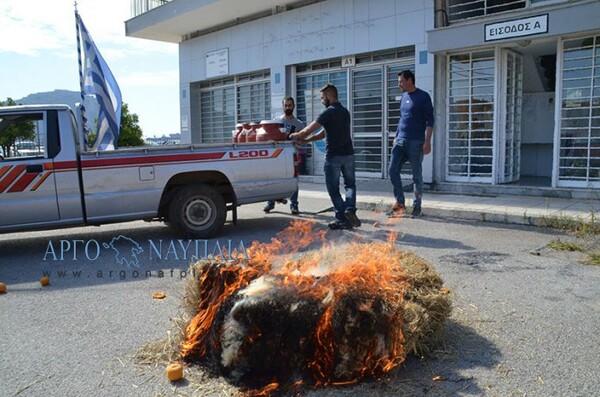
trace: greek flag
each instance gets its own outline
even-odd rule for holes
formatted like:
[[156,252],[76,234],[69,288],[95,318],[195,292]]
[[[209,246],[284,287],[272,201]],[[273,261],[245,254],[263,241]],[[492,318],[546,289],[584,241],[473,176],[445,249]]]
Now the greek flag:
[[[98,103],[99,109],[97,120],[96,136],[94,141],[91,145],[91,150],[114,150],[117,146],[121,117],[122,99],[119,87],[112,73],[97,48],[76,9],[75,11],[77,34],[77,45],[79,65],[80,84],[82,99],[82,120],[84,131],[88,131],[87,120],[84,106],[84,95],[94,95]],[[83,42],[83,52],[80,46]]]

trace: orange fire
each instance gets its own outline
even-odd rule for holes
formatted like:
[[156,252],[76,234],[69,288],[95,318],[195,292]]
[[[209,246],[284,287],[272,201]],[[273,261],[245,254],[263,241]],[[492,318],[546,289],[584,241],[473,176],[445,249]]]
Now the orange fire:
[[[223,352],[219,364],[225,367],[240,362],[249,367],[247,358],[239,358],[259,343],[270,346],[259,324],[241,325],[240,321],[248,321],[249,312],[243,312],[244,299],[251,301],[248,305],[254,312],[263,297],[273,293],[270,305],[280,304],[283,309],[277,312],[292,312],[302,305],[313,305],[314,328],[298,342],[295,349],[302,351],[307,359],[297,360],[301,364],[298,372],[310,375],[309,379],[315,386],[351,384],[366,378],[379,378],[403,362],[407,353],[405,342],[403,308],[405,296],[411,285],[411,278],[401,266],[405,254],[394,247],[396,235],[391,235],[386,243],[349,243],[333,247],[325,238],[326,230],[315,230],[312,222],[295,221],[268,244],[254,243],[248,250],[249,260],[219,261],[203,264],[198,282],[199,301],[197,314],[189,323],[181,349],[182,357],[189,361],[201,361],[222,344],[224,349],[237,348],[226,358]],[[268,379],[252,395],[268,395],[282,383],[293,385],[303,383],[291,377],[288,379]],[[217,316],[228,310],[234,318],[220,323],[219,329],[214,329]],[[227,336],[240,334],[235,343],[222,341]],[[305,250],[316,242],[320,243],[320,249]],[[296,300],[286,304],[285,296],[293,296]],[[288,335],[282,332],[282,341]],[[286,327],[279,321],[278,326]]]
[[275,382],[267,385],[260,389],[251,391],[248,393],[250,397],[267,397],[271,396],[271,394],[279,388],[279,384]]
[[[204,268],[198,283],[200,294],[198,313],[187,326],[185,340],[181,346],[181,351],[184,358],[193,355],[203,358],[206,354],[206,339],[211,329],[217,311],[224,301],[239,290],[245,287],[253,280],[270,271],[275,257],[286,252],[292,254],[308,246],[318,239],[324,241],[325,231],[312,232],[312,226],[311,222],[293,221],[290,226],[279,233],[277,238],[273,238],[270,244],[262,244],[255,241],[248,250],[248,256],[250,260],[247,264],[243,262],[243,255],[239,255],[237,261],[213,267]],[[235,253],[229,257],[236,257]]]

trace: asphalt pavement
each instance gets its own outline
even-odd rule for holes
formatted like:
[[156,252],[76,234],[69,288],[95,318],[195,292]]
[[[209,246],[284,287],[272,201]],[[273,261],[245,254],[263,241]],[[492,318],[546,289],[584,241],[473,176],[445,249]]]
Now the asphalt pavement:
[[[193,247],[214,252],[216,244],[267,242],[294,219],[314,220],[316,228],[324,230],[333,217],[322,183],[300,185],[300,216],[291,216],[289,207],[279,204],[269,215],[262,212],[263,203],[240,207],[238,225],[227,223],[220,237],[189,246],[162,223],[131,222],[104,226],[0,235],[0,282],[7,283],[8,293],[0,295],[0,397],[77,396],[111,397],[116,396],[232,396],[239,391],[222,379],[209,377],[194,366],[186,367],[186,381],[172,385],[165,377],[166,360],[142,365],[135,355],[141,348],[173,336],[173,319],[180,316],[185,274]],[[397,233],[396,247],[419,254],[435,268],[451,292],[454,310],[445,328],[444,342],[427,358],[411,356],[383,379],[353,385],[301,391],[308,397],[367,396],[600,396],[600,385],[596,375],[600,354],[598,331],[600,327],[600,267],[581,264],[581,253],[551,250],[547,244],[554,240],[572,238],[554,230],[510,223],[463,219],[449,211],[433,215],[435,199],[450,204],[449,196],[425,192],[422,218],[389,221],[384,213],[393,201],[389,190],[368,190],[360,183],[358,193],[361,228],[326,232],[327,243],[342,250],[346,243],[387,241],[390,231]],[[116,256],[112,246],[118,243],[133,243],[129,258]],[[51,286],[40,287],[39,278],[50,271]],[[459,196],[453,204],[456,209],[472,198]],[[159,300],[151,298],[154,292],[164,291],[167,298]],[[532,207],[528,204],[520,204],[518,212]]]

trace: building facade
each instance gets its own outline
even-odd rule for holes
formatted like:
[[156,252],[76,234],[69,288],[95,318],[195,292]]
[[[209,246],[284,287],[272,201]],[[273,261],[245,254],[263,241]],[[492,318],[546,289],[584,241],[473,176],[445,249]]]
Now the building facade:
[[[318,89],[330,81],[338,87],[341,101],[351,112],[358,176],[370,178],[386,178],[390,149],[399,116],[397,73],[408,68],[415,72],[417,86],[432,95],[436,112],[433,155],[424,157],[424,181],[438,187],[457,191],[467,186],[478,188],[523,186],[552,188],[571,192],[575,188],[596,194],[600,188],[600,23],[600,1],[517,0],[509,1],[487,0],[292,0],[239,2],[231,0],[132,0],[133,18],[125,23],[128,36],[179,43],[181,126],[182,142],[201,143],[230,141],[235,124],[270,119],[281,113],[281,99],[289,94],[297,100],[296,116],[309,123],[322,111]],[[310,175],[321,175],[324,158],[324,143],[310,144],[306,170]]]
[[428,50],[436,55],[436,99],[438,120],[444,120],[436,127],[438,151],[435,161],[436,175],[445,182],[471,182],[480,184],[534,186],[553,188],[577,188],[597,191],[600,187],[600,1],[517,0],[509,1],[470,1],[451,0],[437,2],[436,28],[428,33]]

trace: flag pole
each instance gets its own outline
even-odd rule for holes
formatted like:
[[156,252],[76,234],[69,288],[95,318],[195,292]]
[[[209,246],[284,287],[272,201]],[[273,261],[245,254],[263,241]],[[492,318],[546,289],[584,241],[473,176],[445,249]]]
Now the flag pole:
[[[77,33],[77,42],[81,94],[83,105],[81,109],[83,130],[87,140],[87,144],[91,151],[113,150],[117,148],[122,106],[122,96],[116,80],[92,39],[76,8],[75,13]],[[93,95],[99,107],[97,122],[91,130],[87,124],[89,120],[85,114],[85,98]],[[92,132],[95,136],[94,141],[90,143]]]
[[81,40],[80,23],[80,19],[77,8],[77,1],[74,2],[76,27],[77,43],[78,65],[79,69],[80,89],[81,100],[79,108],[80,112],[84,144],[86,149],[88,144],[88,136],[89,130],[87,124],[87,120],[85,106],[84,86],[83,67],[82,63]]

